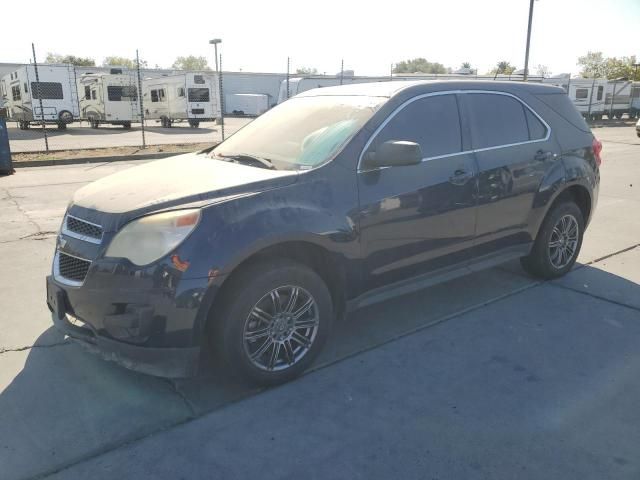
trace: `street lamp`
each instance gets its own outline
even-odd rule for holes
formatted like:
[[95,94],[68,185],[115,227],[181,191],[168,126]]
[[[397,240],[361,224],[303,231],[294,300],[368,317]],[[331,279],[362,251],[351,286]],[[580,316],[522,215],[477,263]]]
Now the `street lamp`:
[[530,42],[532,22],[533,9],[534,5],[534,0],[530,0],[530,4],[528,22],[528,27],[526,45],[525,57],[524,68],[524,81],[527,81],[528,77],[528,70],[529,56]]
[[217,45],[223,41],[220,38],[210,39],[209,44],[214,44],[215,58],[216,71],[218,74],[219,69],[218,62],[218,54]]

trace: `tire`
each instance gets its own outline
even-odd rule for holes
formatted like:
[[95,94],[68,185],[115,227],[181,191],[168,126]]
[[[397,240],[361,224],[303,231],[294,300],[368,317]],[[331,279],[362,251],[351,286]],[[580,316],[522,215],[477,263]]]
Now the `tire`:
[[619,120],[622,119],[623,113],[621,112],[619,112],[614,114],[615,118]]
[[[246,268],[231,279],[213,316],[209,335],[214,350],[234,372],[250,382],[262,385],[274,385],[289,381],[298,376],[310,365],[320,352],[329,334],[334,316],[331,296],[325,283],[314,271],[304,265],[284,259],[276,259],[260,262]],[[283,313],[277,316],[273,291],[278,293]],[[253,340],[244,339],[246,335],[253,333],[257,335]],[[295,313],[301,315],[297,321],[301,326],[296,329]],[[310,298],[309,307],[301,313],[307,303]],[[288,304],[294,298],[293,305]]]
[[[534,245],[529,255],[521,258],[521,266],[531,275],[547,280],[561,277],[571,270],[579,254],[582,243],[584,231],[584,219],[580,209],[572,200],[566,200],[558,203],[550,210],[544,220],[536,238]],[[564,226],[569,226],[569,234],[572,232],[571,226],[577,227],[576,235],[568,235],[571,241],[560,240],[558,233],[563,231]],[[558,250],[563,250],[568,256],[568,261],[564,255],[559,258]],[[559,243],[559,247],[551,247],[551,242]],[[564,237],[561,233],[560,238]]]
[[199,128],[199,126],[200,122],[197,120],[189,120],[189,126],[193,128]]
[[67,124],[63,122],[58,122],[57,125],[57,129],[61,131],[63,131],[67,129]]
[[90,123],[90,128],[94,129],[98,129],[99,127],[99,121],[96,119],[91,118],[89,121]]
[[131,122],[123,122],[122,126],[123,126],[124,129],[131,129]]
[[74,118],[72,113],[68,111],[64,110],[59,113],[58,118],[58,123],[61,124],[61,123],[66,125],[70,123],[72,123]]
[[163,128],[167,128],[168,127],[167,122],[167,118],[163,116],[160,120],[161,120],[161,125]]

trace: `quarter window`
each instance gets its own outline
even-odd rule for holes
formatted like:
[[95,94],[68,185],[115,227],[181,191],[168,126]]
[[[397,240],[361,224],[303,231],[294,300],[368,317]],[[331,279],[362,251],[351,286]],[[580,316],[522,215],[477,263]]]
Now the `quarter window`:
[[587,99],[588,97],[588,89],[586,88],[577,88],[575,98],[578,99]]
[[524,109],[529,132],[529,140],[539,140],[545,138],[547,133],[547,129],[543,123],[527,108],[523,104],[523,109]]
[[495,94],[473,94],[464,95],[468,115],[472,131],[472,145],[474,149],[478,149],[506,145],[528,141],[530,136],[523,104],[510,96]]
[[42,99],[63,100],[63,91],[61,83],[53,82],[31,82],[31,89],[32,95],[35,100],[40,98],[39,93]]
[[410,103],[394,116],[376,137],[368,151],[375,151],[379,145],[387,141],[411,141],[420,144],[424,158],[456,153],[462,151],[460,122],[456,97],[450,94],[421,98]]

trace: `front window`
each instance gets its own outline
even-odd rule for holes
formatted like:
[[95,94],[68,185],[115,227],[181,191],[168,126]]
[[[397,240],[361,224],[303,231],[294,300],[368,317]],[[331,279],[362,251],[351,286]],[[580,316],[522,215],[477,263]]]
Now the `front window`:
[[317,96],[290,99],[259,117],[214,149],[211,155],[223,157],[231,157],[239,155],[250,155],[266,159],[279,169],[308,169],[322,164],[329,160],[353,137],[381,106],[388,99],[381,97],[355,96]]
[[137,101],[137,90],[135,86],[125,85],[123,86],[107,86],[108,101]]

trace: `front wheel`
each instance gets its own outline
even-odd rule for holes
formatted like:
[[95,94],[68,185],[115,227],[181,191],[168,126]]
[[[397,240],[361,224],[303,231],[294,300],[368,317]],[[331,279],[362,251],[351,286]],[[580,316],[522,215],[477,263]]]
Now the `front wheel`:
[[531,275],[545,279],[553,279],[564,275],[572,268],[579,254],[583,238],[584,228],[584,219],[581,211],[577,205],[572,201],[567,200],[554,206],[543,222],[533,247],[529,255],[521,259],[522,266]]
[[232,369],[248,380],[264,385],[272,385],[289,381],[302,373],[314,361],[328,337],[333,318],[333,308],[330,294],[327,287],[319,275],[305,265],[278,259],[257,264],[239,273],[225,289],[224,300],[215,313],[214,326],[211,333],[214,347]]

